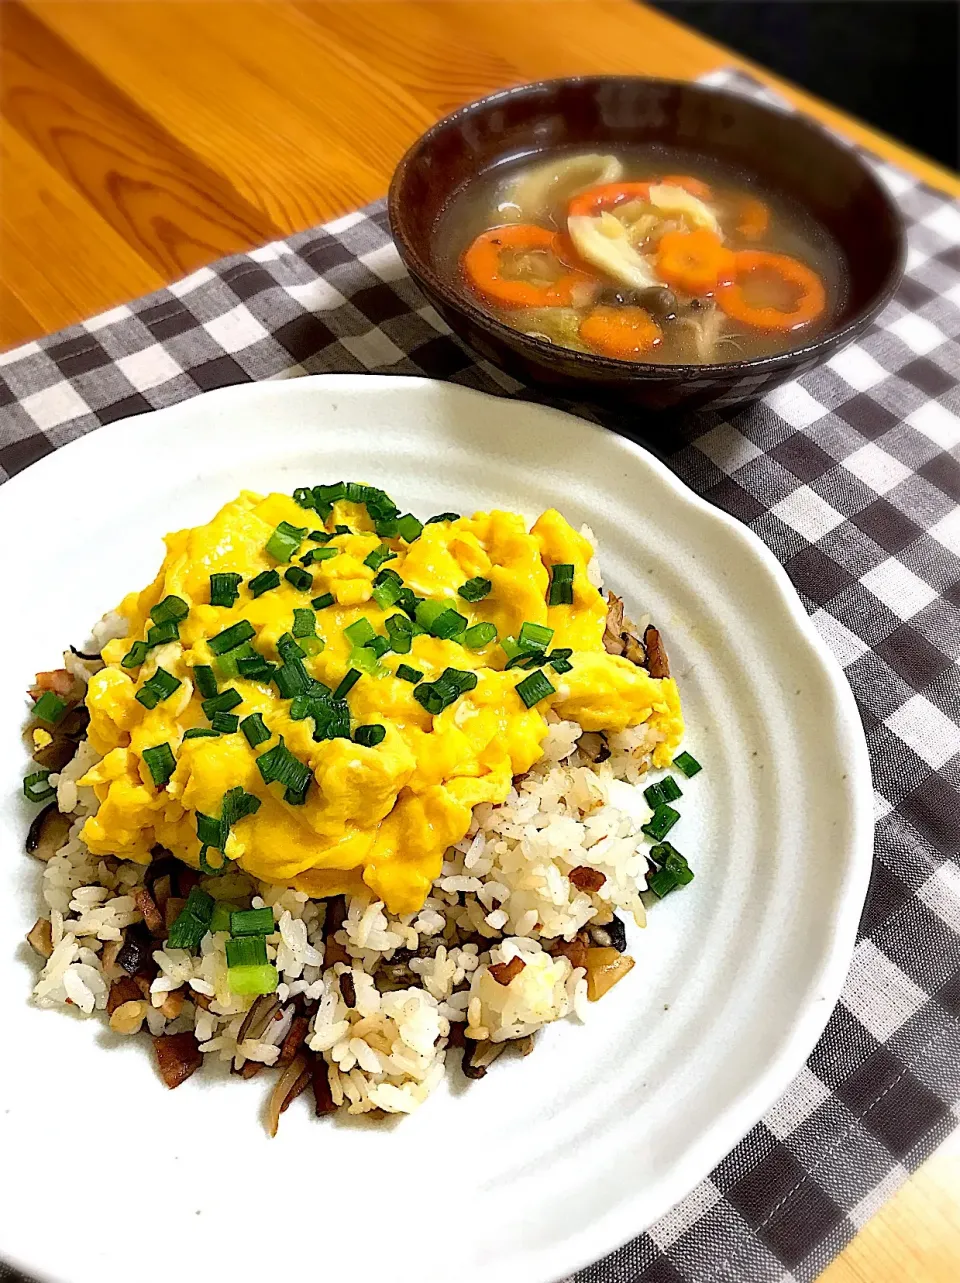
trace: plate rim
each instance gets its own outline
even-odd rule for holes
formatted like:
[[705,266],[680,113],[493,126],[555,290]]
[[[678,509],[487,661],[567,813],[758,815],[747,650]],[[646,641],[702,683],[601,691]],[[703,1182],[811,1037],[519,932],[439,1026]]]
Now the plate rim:
[[[548,1283],[602,1258],[645,1231],[696,1187],[783,1094],[814,1048],[839,999],[853,953],[857,930],[873,866],[873,789],[868,750],[854,696],[840,666],[819,634],[781,563],[753,530],[700,496],[649,449],[615,431],[554,406],[481,391],[450,382],[418,376],[359,374],[319,374],[231,385],[97,428],[62,445],[0,486],[0,529],[5,524],[11,508],[30,501],[30,490],[42,486],[51,469],[86,467],[84,455],[119,445],[130,451],[130,432],[156,431],[157,415],[166,420],[197,412],[213,398],[218,402],[282,398],[312,386],[322,393],[340,391],[354,395],[383,391],[428,396],[439,390],[452,397],[488,401],[502,414],[506,405],[530,413],[562,417],[586,437],[622,454],[625,464],[637,464],[669,491],[673,500],[723,527],[766,576],[781,609],[813,661],[834,702],[823,720],[831,736],[842,740],[849,768],[851,846],[844,881],[829,907],[828,940],[809,985],[821,995],[820,1002],[809,999],[762,1070],[717,1116],[711,1128],[673,1161],[669,1173],[657,1183],[656,1194],[628,1194],[609,1212],[554,1246],[513,1251],[509,1269],[500,1278]],[[19,1267],[43,1276],[43,1268],[21,1260]]]

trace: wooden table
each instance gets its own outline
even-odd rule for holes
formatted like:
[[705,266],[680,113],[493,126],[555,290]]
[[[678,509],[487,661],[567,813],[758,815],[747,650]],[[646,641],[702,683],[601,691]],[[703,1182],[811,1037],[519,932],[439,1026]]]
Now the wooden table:
[[[383,195],[393,167],[406,146],[439,115],[480,94],[524,80],[582,72],[635,72],[689,79],[732,62],[749,68],[813,114],[934,184],[960,195],[960,179],[661,16],[627,0],[443,0],[436,2],[258,3],[83,0],[23,3],[0,4],[0,90],[2,94],[2,202],[0,206],[0,345],[15,344],[54,330],[163,284],[220,256],[308,227]],[[908,1274],[924,1283],[960,1278],[960,1143],[937,1154],[869,1224],[823,1277],[829,1283],[900,1283]]]

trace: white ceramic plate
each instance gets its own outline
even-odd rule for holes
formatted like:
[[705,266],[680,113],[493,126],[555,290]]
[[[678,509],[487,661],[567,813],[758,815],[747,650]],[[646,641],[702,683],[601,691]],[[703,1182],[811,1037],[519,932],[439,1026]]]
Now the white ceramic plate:
[[[168,1283],[171,1269],[185,1277],[391,1278],[394,1283],[549,1282],[611,1250],[647,1226],[696,1184],[786,1088],[821,1031],[841,988],[869,876],[872,833],[868,759],[853,700],[777,562],[749,531],[694,496],[648,453],[615,435],[556,411],[417,379],[329,376],[232,388],[103,428],[46,458],[0,489],[0,547],[4,548],[4,635],[0,643],[0,850],[0,1024],[4,1042],[0,1140],[5,1189],[0,1205],[0,1256],[41,1277],[79,1283]],[[481,1084],[443,1086],[414,1117],[389,1125],[314,1120],[304,1103],[291,1108],[272,1142],[260,1126],[266,1084],[199,1074],[172,1094],[160,1085],[146,1041],[117,1039],[100,1020],[77,1020],[27,1003],[36,963],[21,941],[36,915],[40,869],[20,852],[30,810],[18,794],[26,763],[18,735],[26,710],[23,692],[36,669],[56,666],[65,643],[84,641],[94,620],[156,572],[164,532],[203,521],[242,487],[266,491],[345,477],[377,483],[416,513],[506,506],[533,517],[550,504],[598,536],[605,576],[636,613],[650,612],[664,634],[689,724],[686,745],[705,766],[687,786],[676,841],[696,869],[696,881],[655,908],[635,948],[637,967],[579,1026],[549,1028],[531,1058],[499,1064]]]

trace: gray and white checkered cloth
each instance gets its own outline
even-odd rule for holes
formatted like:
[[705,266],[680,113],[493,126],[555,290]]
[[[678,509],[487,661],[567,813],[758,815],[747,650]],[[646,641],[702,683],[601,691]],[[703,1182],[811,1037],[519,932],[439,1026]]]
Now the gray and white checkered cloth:
[[[906,276],[896,297],[863,339],[812,373],[727,416],[706,413],[688,421],[681,437],[647,441],[693,489],[749,525],[781,560],[855,692],[867,736],[876,787],[876,853],[873,879],[852,966],[840,1003],[807,1065],[779,1103],[684,1201],[629,1245],[577,1276],[578,1283],[724,1283],[734,1280],[807,1280],[816,1275],[956,1123],[960,1097],[960,205],[888,165],[872,160],[905,216],[910,248]],[[157,293],[0,357],[0,467],[8,477],[71,440],[106,423],[228,384],[307,372],[384,371],[443,378],[502,395],[535,395],[463,348],[410,282],[390,241],[383,201],[326,226],[212,265]],[[730,72],[710,80],[757,95],[757,86]],[[607,418],[607,426],[637,437],[646,425]]]

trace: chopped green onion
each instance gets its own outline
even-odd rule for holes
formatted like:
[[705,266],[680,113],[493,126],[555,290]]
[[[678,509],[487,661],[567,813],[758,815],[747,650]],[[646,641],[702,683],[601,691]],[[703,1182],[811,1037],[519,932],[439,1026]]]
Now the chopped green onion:
[[254,627],[248,620],[241,620],[208,640],[209,649],[216,655],[222,655],[253,639],[256,634]]
[[317,636],[300,638],[300,644],[304,650],[307,656],[313,656],[322,652],[325,648],[325,641]]
[[40,720],[52,725],[56,724],[63,716],[67,708],[67,703],[51,691],[45,691],[37,700],[33,709],[33,715]]
[[228,980],[231,991],[237,996],[264,995],[274,992],[278,988],[279,977],[276,967],[271,964],[254,966],[235,966],[228,971]]
[[365,484],[353,482],[346,483],[345,496],[348,502],[361,503],[365,503],[369,489]]
[[458,596],[469,602],[476,602],[487,596],[492,591],[492,582],[488,579],[478,576],[467,581],[458,588]]
[[305,652],[289,631],[281,635],[276,643],[277,651],[285,662],[299,661],[305,656]]
[[334,526],[334,536],[345,535],[349,535],[353,533],[349,527],[345,525],[339,524]]
[[515,689],[527,708],[531,708],[543,699],[555,692],[555,688],[543,672],[542,669],[538,669],[518,683]]
[[311,604],[312,608],[316,611],[322,610],[334,604],[334,595],[328,592],[312,599]]
[[509,662],[525,654],[524,649],[520,646],[515,638],[511,636],[507,636],[501,640],[500,644]]
[[548,606],[573,605],[573,585],[574,565],[567,563],[560,563],[552,567],[548,598]]
[[680,818],[680,813],[668,804],[662,803],[655,810],[651,820],[641,826],[641,831],[656,841],[661,841],[674,826]]
[[312,488],[308,487],[297,487],[293,492],[294,501],[300,506],[308,510],[314,508],[315,504]]
[[276,588],[280,583],[280,577],[277,570],[273,569],[261,572],[247,583],[253,597],[257,598],[267,591]]
[[546,661],[546,653],[541,650],[521,649],[509,659],[505,667],[505,671],[520,667],[527,669],[542,666]]
[[178,622],[186,618],[189,613],[189,607],[183,599],[174,595],[168,595],[150,610],[150,617],[156,625],[168,621]]
[[242,659],[258,658],[257,653],[250,643],[244,643],[221,656],[215,657],[214,666],[216,673],[220,676],[226,678],[232,678],[239,675],[238,663]]
[[182,684],[180,680],[159,666],[153,676],[145,682],[135,696],[136,700],[149,709],[155,708],[157,704],[171,696]]
[[398,520],[398,534],[408,543],[415,541],[421,533],[423,528],[422,523],[412,514],[408,513],[401,516]]
[[395,676],[400,679],[412,683],[416,683],[420,681],[424,675],[422,671],[416,669],[403,663],[397,666]]
[[294,618],[292,632],[294,638],[316,638],[316,616],[313,610],[306,608],[294,608]]
[[309,714],[314,720],[314,732],[313,739],[317,742],[327,739],[342,738],[350,739],[350,719],[349,708],[344,700],[336,700],[332,699],[325,701],[314,699]]
[[133,668],[140,667],[145,660],[149,652],[149,647],[145,641],[136,641],[121,661],[121,666],[128,669]]
[[666,869],[659,869],[647,877],[647,888],[655,893],[658,898],[662,899],[679,885],[672,872]]
[[310,679],[300,660],[286,660],[279,668],[274,671],[271,679],[276,685],[281,698],[292,699],[297,695],[306,692],[310,684]]
[[395,538],[399,533],[399,520],[395,517],[385,517],[375,521],[375,531],[381,539]]
[[210,575],[210,605],[220,607],[231,607],[239,598],[239,586],[242,580],[242,575],[232,573],[214,573]]
[[475,688],[478,681],[477,675],[472,672],[447,668],[435,682],[423,683],[414,688],[414,697],[429,713],[436,715],[459,698],[463,694]]
[[146,643],[150,648],[171,642],[179,639],[179,623],[171,618],[153,625],[148,629]]
[[384,740],[386,733],[385,727],[380,724],[369,724],[357,727],[353,736],[354,742],[367,747],[374,747]]
[[396,603],[402,590],[403,584],[394,579],[388,579],[383,582],[374,584],[372,595],[373,599],[381,609],[385,610]]
[[[242,936],[236,939],[230,938],[225,943],[226,957],[228,968],[248,966],[258,966],[267,964],[267,951],[264,936],[259,934]],[[231,928],[235,915],[231,914]]]
[[391,650],[391,644],[388,638],[383,636],[378,635],[362,649],[370,649],[378,659],[380,658]]
[[411,651],[413,632],[413,625],[406,615],[396,614],[388,617],[385,623],[389,639],[389,648],[399,654],[405,654]]
[[674,764],[687,778],[691,778],[702,770],[701,764],[688,752],[684,751],[674,758]]
[[309,532],[308,537],[309,540],[325,545],[331,541],[334,536],[324,530],[315,530]]
[[311,778],[311,772],[309,766],[302,762],[286,747],[281,737],[280,743],[268,750],[257,758],[257,765],[264,782],[268,784],[276,782],[299,792],[306,789]]
[[142,755],[155,785],[159,788],[165,786],[175,770],[176,762],[168,741],[157,746],[144,749]]
[[398,554],[386,545],[382,544],[379,547],[371,551],[364,559],[363,564],[378,572],[382,565],[388,560],[396,558]]
[[363,673],[370,675],[379,675],[383,670],[379,662],[379,656],[372,646],[354,647],[350,654],[348,662],[351,669],[356,669]]
[[334,700],[343,700],[362,675],[358,669],[354,668],[350,668],[345,675],[333,693]]
[[211,727],[219,733],[230,734],[237,732],[239,721],[239,716],[231,713],[217,713],[211,719]]
[[235,907],[226,901],[217,901],[213,908],[209,929],[213,933],[230,931],[230,916]]
[[198,665],[193,669],[194,681],[197,689],[203,698],[211,698],[217,694],[218,687],[215,675],[211,666],[205,665]]
[[644,791],[644,797],[649,807],[654,811],[660,805],[674,801],[682,797],[682,792],[672,776],[667,776],[662,780],[647,787]]
[[685,858],[668,841],[653,847],[649,854],[651,859],[661,867],[647,878],[647,886],[661,899],[677,887],[688,884],[695,877]]
[[313,577],[305,570],[298,567],[291,566],[285,571],[284,578],[287,582],[291,583],[297,590],[304,592],[308,592],[312,591],[314,582]]
[[342,630],[344,634],[353,646],[365,646],[377,636],[376,632],[373,626],[366,617],[362,617]]
[[202,845],[198,856],[198,860],[201,872],[208,877],[219,877],[224,875],[227,871],[231,862],[221,853],[220,863],[217,865],[211,865],[207,858],[207,851],[211,848],[207,845]]
[[314,508],[318,511],[324,520],[328,516],[334,503],[346,497],[346,485],[343,481],[331,484],[314,486],[312,491]]
[[227,712],[234,708],[242,702],[242,696],[235,688],[229,687],[216,695],[202,701],[201,705],[204,715],[211,720],[218,713]]
[[519,645],[523,650],[545,651],[552,640],[555,631],[547,626],[533,623],[528,621],[523,623],[517,639]]
[[269,907],[263,907],[246,910],[236,910],[230,916],[230,931],[232,936],[237,937],[262,936],[273,934],[275,927],[273,909]]
[[432,524],[458,520],[461,515],[454,512],[444,512],[433,516],[429,518],[426,524]]
[[272,678],[276,667],[260,655],[255,652],[252,656],[237,658],[237,670],[238,676],[251,680],[269,682]]
[[183,739],[209,738],[218,737],[220,732],[212,728],[198,727],[194,727],[185,731],[183,735]]
[[307,533],[307,528],[298,528],[283,520],[276,528],[265,546],[266,552],[276,560],[280,562],[289,561],[298,550]]
[[477,650],[497,640],[497,630],[495,624],[488,622],[481,622],[467,629],[462,639],[465,646],[470,649]]
[[305,567],[309,566],[317,562],[322,562],[330,560],[339,555],[340,550],[336,548],[327,547],[311,548],[301,559],[301,564]]
[[561,675],[572,670],[573,666],[569,660],[563,657],[551,660],[549,665],[556,674]]
[[198,887],[192,887],[186,902],[171,927],[166,943],[169,947],[186,949],[192,952],[198,948],[206,932],[212,929],[212,920],[215,910],[215,903],[212,896]]
[[416,622],[429,633],[433,624],[448,608],[443,603],[425,598],[416,606]]
[[465,617],[452,608],[446,608],[434,621],[429,630],[434,637],[447,640],[460,636],[467,627],[468,621]]
[[272,734],[266,726],[260,713],[255,713],[244,718],[240,725],[241,730],[252,748],[256,747],[270,738]]
[[415,618],[416,611],[423,599],[417,597],[409,587],[404,586],[401,590],[396,603],[411,619]]
[[56,789],[48,784],[48,780],[51,773],[48,769],[32,773],[23,779],[23,792],[28,801],[38,803],[48,800],[56,795]]

